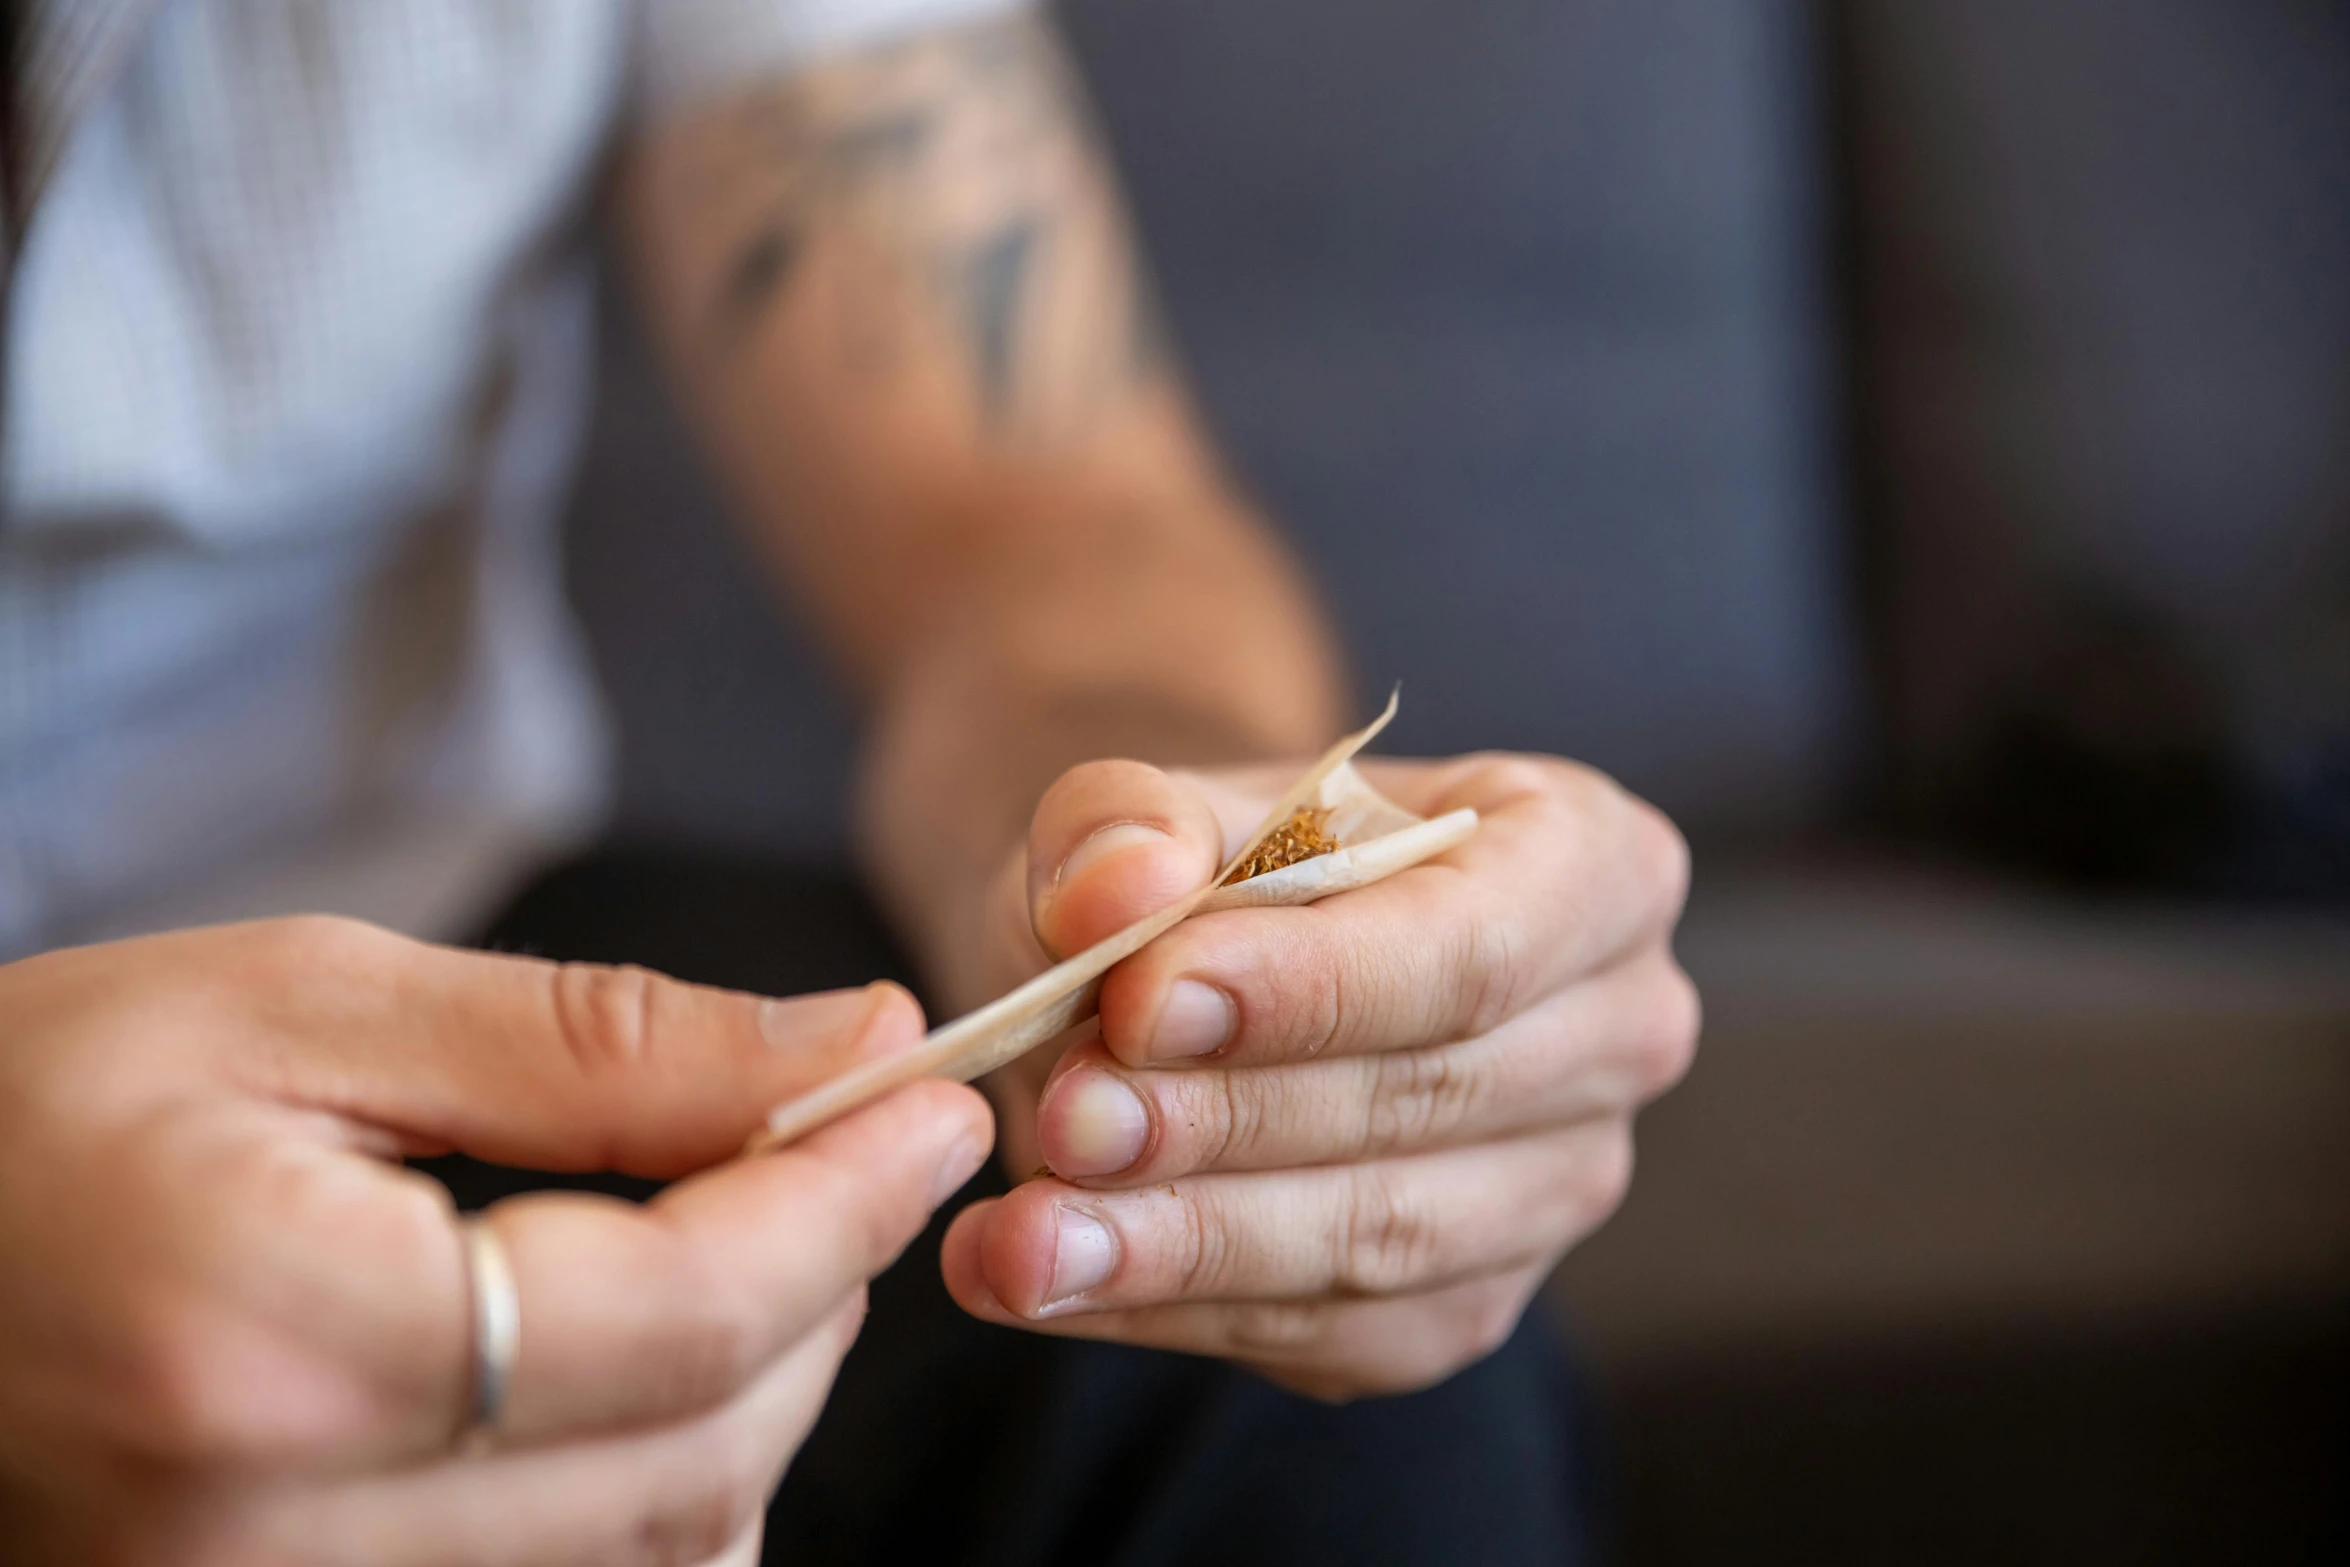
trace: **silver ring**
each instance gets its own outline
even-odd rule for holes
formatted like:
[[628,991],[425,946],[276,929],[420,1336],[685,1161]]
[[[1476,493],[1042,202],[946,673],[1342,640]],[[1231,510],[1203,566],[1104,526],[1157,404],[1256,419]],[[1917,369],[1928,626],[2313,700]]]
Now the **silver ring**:
[[463,1220],[472,1313],[472,1373],[469,1418],[462,1436],[467,1445],[480,1446],[500,1418],[519,1344],[519,1300],[507,1254],[494,1229],[478,1214]]

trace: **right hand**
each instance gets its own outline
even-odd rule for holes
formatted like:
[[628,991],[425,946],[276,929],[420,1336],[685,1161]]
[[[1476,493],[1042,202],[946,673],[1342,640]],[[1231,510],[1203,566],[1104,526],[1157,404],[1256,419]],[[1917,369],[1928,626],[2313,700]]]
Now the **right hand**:
[[[301,917],[61,951],[0,967],[0,1529],[11,1562],[486,1564],[674,1563],[754,1557],[764,1502],[813,1421],[861,1317],[863,1288],[986,1157],[991,1123],[976,1093],[936,1082],[916,1084],[778,1154],[726,1164],[767,1107],[855,1060],[910,1047],[922,1029],[918,1007],[893,986],[768,1002],[622,970],[455,952],[345,921]],[[455,1453],[471,1390],[470,1300],[461,1234],[445,1190],[397,1160],[450,1149],[517,1166],[687,1177],[644,1206],[572,1193],[527,1194],[487,1210],[512,1264],[521,1306],[521,1348],[488,1451]]]

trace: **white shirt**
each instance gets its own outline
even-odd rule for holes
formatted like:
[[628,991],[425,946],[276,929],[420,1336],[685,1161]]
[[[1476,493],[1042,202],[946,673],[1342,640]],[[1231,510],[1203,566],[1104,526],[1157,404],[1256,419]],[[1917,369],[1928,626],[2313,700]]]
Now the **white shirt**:
[[607,738],[581,645],[562,601],[553,533],[590,389],[590,296],[578,231],[610,137],[633,116],[671,114],[750,78],[989,9],[1006,0],[164,0],[102,98],[75,123],[26,234],[12,293],[0,480],[0,959],[57,944],[223,918],[325,908],[440,937],[463,931],[534,862],[593,827],[604,800]]

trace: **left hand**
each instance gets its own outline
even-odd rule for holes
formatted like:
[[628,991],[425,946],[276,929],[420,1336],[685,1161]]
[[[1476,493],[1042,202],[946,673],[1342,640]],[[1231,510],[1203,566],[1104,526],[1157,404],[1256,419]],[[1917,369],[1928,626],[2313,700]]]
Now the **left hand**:
[[[1190,919],[1106,976],[1098,1029],[1055,1060],[1042,1051],[991,1082],[1015,1176],[1046,1160],[1052,1172],[960,1214],[943,1246],[945,1280],[965,1310],[1002,1324],[1227,1357],[1302,1392],[1332,1398],[1412,1389],[1438,1381],[1501,1344],[1558,1258],[1615,1210],[1630,1179],[1633,1113],[1686,1071],[1699,1025],[1696,993],[1669,950],[1688,879],[1686,846],[1663,816],[1591,770],[1550,758],[1490,754],[1440,762],[1363,761],[1364,775],[1398,803],[1428,816],[1469,804],[1483,819],[1463,846],[1381,883],[1302,908],[1231,911]],[[1134,762],[1100,762],[1066,773],[1038,805],[1025,852],[1000,878],[991,922],[1006,985],[1201,885],[1296,769],[1169,773]]]

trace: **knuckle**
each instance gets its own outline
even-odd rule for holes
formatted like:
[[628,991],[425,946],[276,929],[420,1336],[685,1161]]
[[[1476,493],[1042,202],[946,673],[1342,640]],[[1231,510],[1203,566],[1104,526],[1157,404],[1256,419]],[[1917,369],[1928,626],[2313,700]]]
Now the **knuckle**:
[[1295,1013],[1281,1033],[1297,1044],[1305,1058],[1316,1058],[1328,1052],[1344,1038],[1356,1007],[1358,983],[1348,962],[1340,961],[1319,964],[1318,983],[1296,985],[1286,993],[1300,997]]
[[1447,1330],[1416,1334],[1378,1359],[1340,1368],[1346,1398],[1395,1397],[1423,1391],[1445,1380],[1476,1357]]
[[1524,1290],[1498,1282],[1471,1292],[1462,1320],[1458,1364],[1464,1365],[1487,1358],[1499,1350],[1512,1336],[1524,1312],[1527,1298]]
[[568,963],[555,966],[550,972],[552,1008],[559,1037],[583,1074],[592,1077],[641,1065],[652,1054],[659,980],[642,967]]
[[1375,1165],[1353,1171],[1348,1211],[1339,1236],[1339,1252],[1333,1272],[1336,1292],[1346,1296],[1369,1297],[1392,1295],[1413,1286],[1430,1272],[1439,1252],[1440,1235],[1426,1213],[1406,1195],[1400,1182]]
[[877,1181],[869,1174],[829,1165],[825,1172],[831,1209],[849,1217],[853,1250],[841,1272],[864,1278],[879,1273],[920,1233],[931,1215],[923,1186],[905,1180]]
[[1515,1278],[1498,1278],[1470,1287],[1445,1304],[1441,1317],[1404,1336],[1394,1353],[1372,1371],[1363,1390],[1389,1396],[1425,1389],[1498,1352],[1514,1334],[1528,1298],[1527,1290]]
[[769,1348],[766,1316],[744,1290],[712,1286],[701,1291],[708,1304],[697,1330],[688,1336],[680,1362],[681,1393],[690,1403],[705,1404],[727,1396],[747,1380]]
[[737,1421],[722,1423],[697,1455],[692,1480],[649,1510],[640,1522],[633,1556],[650,1567],[700,1567],[726,1550],[747,1530],[766,1502],[767,1479],[748,1433],[736,1430]]
[[675,1304],[673,1327],[660,1338],[656,1364],[645,1368],[658,1377],[663,1404],[668,1407],[704,1409],[721,1401],[742,1385],[763,1362],[770,1349],[769,1313],[749,1290],[733,1282],[727,1272],[680,1255],[667,1266],[668,1291]]
[[1602,1139],[1594,1152],[1585,1160],[1577,1184],[1577,1228],[1585,1235],[1605,1223],[1621,1206],[1630,1189],[1635,1160],[1629,1123],[1616,1123]]
[[[448,1187],[416,1170],[397,1171],[391,1188],[356,1213],[346,1206],[332,1212],[317,1210],[314,1233],[325,1233],[330,1225],[340,1230],[356,1254],[369,1255],[394,1268],[395,1276],[418,1280],[452,1276],[460,1248],[458,1207]],[[366,1386],[377,1408],[434,1407],[445,1395],[445,1363],[436,1357],[397,1356],[348,1366],[347,1373]]]
[[1501,798],[1564,799],[1583,786],[1584,775],[1596,777],[1587,767],[1557,757],[1526,753],[1495,753],[1483,763],[1481,784],[1488,793]]
[[206,1324],[206,1313],[188,1301],[161,1304],[135,1338],[124,1361],[130,1408],[139,1446],[151,1458],[175,1470],[201,1470],[237,1463],[266,1446],[266,1416],[242,1378],[224,1374],[224,1346]]
[[1427,1299],[1350,1308],[1352,1331],[1340,1326],[1341,1312],[1314,1310],[1310,1333],[1291,1345],[1268,1345],[1264,1359],[1291,1389],[1333,1404],[1365,1397],[1390,1397],[1425,1390],[1501,1349],[1515,1332],[1540,1274],[1523,1271],[1495,1277]]
[[1240,1359],[1280,1361],[1312,1356],[1325,1347],[1331,1337],[1331,1312],[1320,1304],[1303,1301],[1258,1301],[1234,1305],[1227,1322],[1231,1352]]
[[1514,1329],[1519,1309],[1509,1292],[1491,1287],[1476,1289],[1448,1313],[1446,1319],[1412,1335],[1390,1362],[1378,1368],[1376,1386],[1368,1389],[1384,1396],[1406,1394],[1430,1387],[1499,1351]]
[[1427,1146],[1448,1136],[1469,1117],[1477,1095],[1473,1075],[1463,1071],[1452,1050],[1437,1049],[1396,1052],[1378,1057],[1359,1150],[1361,1158],[1380,1158],[1401,1150]]
[[1649,1096],[1660,1095],[1681,1081],[1693,1063],[1702,1026],[1702,1002],[1694,982],[1678,964],[1665,963],[1656,998],[1649,1008],[1649,1020],[1641,1042],[1641,1081]]
[[1252,985],[1238,999],[1240,1016],[1238,1037],[1253,1050],[1265,1051],[1271,1059],[1315,1059],[1329,1052],[1348,1034],[1362,980],[1353,971],[1354,959],[1314,944],[1303,943],[1280,954],[1279,983]]
[[1335,1408],[1344,1406],[1361,1397],[1383,1391],[1345,1366],[1332,1369],[1313,1362],[1297,1363],[1266,1361],[1253,1366],[1259,1373],[1291,1394]]
[[1258,1074],[1227,1071],[1215,1073],[1216,1089],[1208,1102],[1215,1107],[1210,1113],[1215,1124],[1205,1163],[1212,1165],[1250,1164],[1262,1144],[1268,1122],[1264,1100],[1264,1081]]
[[[150,1455],[176,1466],[195,1467],[226,1456],[220,1406],[207,1389],[208,1344],[191,1343],[185,1327],[156,1325],[139,1335],[124,1355],[124,1383],[143,1445]],[[181,1313],[165,1311],[166,1321]]]
[[1551,812],[1576,820],[1587,820],[1617,807],[1626,797],[1622,788],[1612,776],[1585,763],[1554,756],[1531,757],[1536,769],[1527,793],[1542,801]]
[[1677,917],[1686,900],[1692,871],[1692,854],[1684,834],[1664,813],[1642,801],[1632,800],[1635,812],[1638,860],[1643,885],[1650,889],[1669,920]]
[[1219,1293],[1227,1282],[1232,1264],[1232,1252],[1226,1229],[1219,1215],[1210,1212],[1208,1204],[1194,1194],[1179,1194],[1176,1199],[1178,1262],[1176,1270],[1178,1293],[1187,1297]]
[[1514,922],[1480,918],[1467,923],[1454,955],[1455,991],[1466,1000],[1455,1037],[1472,1038],[1488,1032],[1517,1014],[1525,970],[1525,933]]
[[389,932],[360,920],[335,915],[305,914],[270,920],[258,934],[257,958],[270,972],[290,980],[316,979],[320,975],[345,975],[368,972],[380,963],[394,939]]

